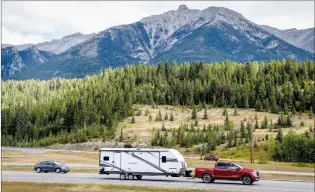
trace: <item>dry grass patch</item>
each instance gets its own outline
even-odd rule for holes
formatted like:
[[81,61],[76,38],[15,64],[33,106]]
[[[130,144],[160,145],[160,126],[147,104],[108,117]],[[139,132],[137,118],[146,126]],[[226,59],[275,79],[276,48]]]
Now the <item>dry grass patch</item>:
[[228,191],[226,190],[209,190],[187,189],[178,189],[172,188],[154,187],[138,186],[116,185],[106,185],[84,184],[70,184],[48,183],[40,183],[18,182],[2,182],[2,190],[8,192],[35,192],[33,191],[40,192],[83,192],[81,191],[88,192],[104,192],[102,191],[111,192],[213,192]]
[[98,165],[98,157],[99,159],[98,153],[92,153],[76,152],[66,151],[56,152],[34,153],[25,153],[21,151],[2,150],[2,162],[7,163],[14,163],[12,162],[21,163],[34,163],[34,164],[38,162],[48,160],[52,160],[57,161],[64,164],[94,164]]
[[[34,172],[33,166],[23,165],[2,165],[1,169],[3,170],[1,171],[15,171],[30,172]],[[98,167],[92,168],[86,167],[88,168],[80,167],[70,167],[70,172],[77,173],[98,173]]]

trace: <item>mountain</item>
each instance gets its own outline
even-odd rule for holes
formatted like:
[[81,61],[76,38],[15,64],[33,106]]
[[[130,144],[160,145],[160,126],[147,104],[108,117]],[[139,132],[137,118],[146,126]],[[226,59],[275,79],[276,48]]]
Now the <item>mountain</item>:
[[19,54],[17,49],[13,47],[6,47],[1,49],[1,74],[2,78],[6,78],[11,76],[18,72],[22,71],[26,66],[23,62]]
[[298,47],[311,52],[314,53],[315,42],[314,35],[315,28],[312,28],[299,30],[295,28],[291,29],[282,30],[268,26],[269,25],[261,25],[261,27],[269,32],[274,35]]
[[74,33],[74,34],[66,36],[60,39],[54,39],[50,41],[47,41],[42,43],[34,44],[14,45],[10,45],[6,44],[5,47],[11,46],[15,47],[18,51],[24,50],[31,47],[36,47],[38,50],[51,52],[57,54],[61,53],[70,48],[85,41],[89,39],[95,35],[95,33],[85,35],[81,33]]
[[30,47],[26,49],[19,51],[15,47],[9,46],[1,49],[1,57],[2,69],[1,74],[3,79],[5,79],[11,76],[13,76],[31,67],[37,67],[40,65],[45,63],[57,55],[55,54],[50,52],[38,50],[38,49],[34,47]]
[[240,14],[232,10],[221,7],[210,7],[204,10],[190,9],[186,5],[182,5],[176,10],[172,10],[162,14],[146,17],[139,21],[134,23],[112,27],[96,34],[84,41],[75,45],[60,53],[51,57],[43,63],[34,65],[26,68],[17,73],[5,78],[20,79],[36,78],[47,79],[54,77],[63,77],[67,78],[78,77],[83,77],[88,74],[99,73],[101,69],[109,67],[117,67],[126,64],[133,64],[141,62],[157,64],[160,61],[171,61],[176,60],[177,62],[192,61],[217,62],[229,59],[241,62],[251,61],[255,60],[260,61],[275,59],[286,59],[290,58],[300,60],[309,59],[314,61],[314,55],[289,43],[264,29],[260,26],[250,21]]

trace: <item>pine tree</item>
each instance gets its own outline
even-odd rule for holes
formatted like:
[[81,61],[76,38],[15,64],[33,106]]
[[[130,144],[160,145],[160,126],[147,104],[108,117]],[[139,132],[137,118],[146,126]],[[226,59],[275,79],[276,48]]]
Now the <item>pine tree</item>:
[[166,128],[163,121],[162,126],[161,132],[162,131],[166,131]]
[[136,121],[135,122],[135,117],[133,116],[131,120],[131,123],[135,123]]
[[142,110],[138,110],[136,114],[136,116],[141,116],[142,112]]
[[150,111],[146,108],[145,112],[145,116],[148,116],[150,113]]
[[225,130],[230,130],[231,128],[231,123],[229,119],[228,113],[225,113],[225,117],[224,124]]
[[234,116],[237,116],[238,115],[237,106],[238,105],[234,104]]
[[194,126],[198,126],[198,120],[196,118],[194,125]]
[[227,112],[227,108],[225,107],[223,112],[223,116],[227,116],[225,115],[229,112]]
[[246,143],[250,142],[252,137],[253,129],[252,123],[250,122],[248,122],[246,127],[247,133],[247,135],[245,139],[246,139]]
[[236,131],[234,131],[234,136],[233,147],[236,147],[238,144],[238,139],[237,141],[238,137],[238,132]]
[[197,118],[197,114],[195,106],[194,107],[192,111],[191,119],[196,119]]
[[255,129],[259,129],[258,119],[256,117],[255,119],[255,126],[253,131],[255,132]]
[[288,114],[286,121],[286,126],[288,127],[292,127],[292,121],[289,115]]
[[261,124],[261,129],[266,129],[268,126],[268,120],[266,114],[265,115],[264,119]]
[[164,120],[168,120],[168,114],[166,112],[164,119]]
[[283,133],[281,128],[279,128],[276,136],[276,140],[277,140],[281,143],[282,143],[283,137]]
[[292,108],[292,115],[295,116],[296,114],[296,110],[294,106]]
[[245,138],[245,126],[243,121],[241,121],[241,125],[240,130],[241,138]]
[[121,128],[120,138],[120,142],[124,141],[123,140],[123,128]]
[[204,112],[203,119],[208,119],[207,110],[205,107]]
[[174,121],[174,117],[172,112],[171,111],[170,121]]
[[162,121],[162,115],[160,110],[156,118],[156,121]]

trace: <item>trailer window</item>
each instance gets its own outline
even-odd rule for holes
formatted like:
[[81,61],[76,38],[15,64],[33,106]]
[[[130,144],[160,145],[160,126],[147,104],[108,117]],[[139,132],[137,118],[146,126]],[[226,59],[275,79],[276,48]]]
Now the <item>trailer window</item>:
[[105,161],[109,161],[109,157],[108,156],[104,156],[103,159]]
[[162,156],[162,163],[166,163],[166,156]]

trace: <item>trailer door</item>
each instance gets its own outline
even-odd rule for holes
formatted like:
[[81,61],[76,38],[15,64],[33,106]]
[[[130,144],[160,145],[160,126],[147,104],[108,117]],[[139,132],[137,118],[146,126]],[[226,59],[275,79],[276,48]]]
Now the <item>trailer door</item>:
[[114,152],[113,155],[113,163],[116,167],[121,168],[121,152]]

